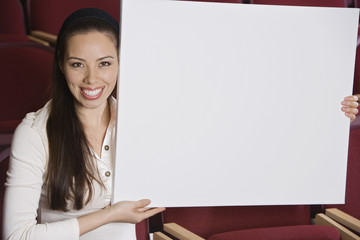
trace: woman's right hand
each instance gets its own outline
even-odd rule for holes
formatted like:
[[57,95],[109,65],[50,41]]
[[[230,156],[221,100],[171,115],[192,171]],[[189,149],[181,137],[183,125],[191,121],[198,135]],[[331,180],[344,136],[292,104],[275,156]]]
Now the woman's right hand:
[[103,209],[99,210],[77,218],[78,219],[79,229],[80,236],[101,226],[109,223],[114,222],[132,223],[134,224],[140,222],[145,219],[150,217],[165,210],[165,208],[150,208],[146,207],[152,202],[147,199],[137,201],[121,201],[114,204],[108,206]]
[[109,215],[109,221],[114,222],[137,223],[152,216],[157,214],[165,210],[165,208],[146,208],[152,202],[148,199],[144,199],[137,201],[121,201],[109,206],[105,208]]

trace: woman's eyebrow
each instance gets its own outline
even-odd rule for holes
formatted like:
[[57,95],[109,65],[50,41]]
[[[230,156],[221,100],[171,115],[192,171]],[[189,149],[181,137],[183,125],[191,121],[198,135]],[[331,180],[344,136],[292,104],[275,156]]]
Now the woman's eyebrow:
[[114,57],[112,56],[106,56],[102,57],[96,60],[99,61],[103,60],[107,58],[111,58],[114,59]]
[[84,61],[86,60],[78,57],[69,57],[65,59],[68,60],[73,60],[71,59],[77,60]]
[[[65,59],[68,60],[76,60],[85,61],[87,60],[77,57],[69,57]],[[98,58],[97,61],[99,61],[109,58],[114,59],[114,57],[112,56],[103,56],[105,57]]]

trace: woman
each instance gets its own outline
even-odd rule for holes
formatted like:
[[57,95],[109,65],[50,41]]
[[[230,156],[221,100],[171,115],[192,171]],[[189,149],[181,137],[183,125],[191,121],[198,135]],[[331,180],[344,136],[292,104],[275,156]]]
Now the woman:
[[[5,198],[4,239],[50,239],[54,240],[79,239],[110,239],[130,240],[135,239],[134,227],[124,223],[135,223],[163,211],[164,208],[148,209],[149,200],[118,202],[111,205],[113,157],[116,102],[111,96],[116,84],[119,61],[118,54],[119,42],[118,37],[119,27],[116,21],[108,14],[98,9],[82,9],[69,16],[64,23],[60,31],[55,52],[52,89],[52,100],[37,112],[28,114],[14,134]],[[354,119],[357,109],[357,97],[346,97],[343,103],[343,110],[349,118]]]
[[164,208],[145,208],[150,204],[150,200],[119,202],[111,205],[113,157],[115,131],[116,103],[112,95],[116,84],[119,66],[118,52],[119,48],[119,25],[108,13],[98,9],[82,9],[69,16],[65,21],[58,36],[53,67],[52,100],[37,112],[28,114],[16,131],[14,135],[4,202],[4,239],[62,239],[92,239],[120,239],[128,240],[135,239],[134,226],[126,223],[136,223],[164,210]]

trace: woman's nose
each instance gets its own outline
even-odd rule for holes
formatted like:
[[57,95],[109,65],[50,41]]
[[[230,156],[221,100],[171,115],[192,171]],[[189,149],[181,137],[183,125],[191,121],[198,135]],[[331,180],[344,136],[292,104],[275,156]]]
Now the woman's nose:
[[96,69],[88,68],[87,70],[87,74],[84,79],[84,82],[88,84],[92,84],[96,82],[97,80],[97,78]]

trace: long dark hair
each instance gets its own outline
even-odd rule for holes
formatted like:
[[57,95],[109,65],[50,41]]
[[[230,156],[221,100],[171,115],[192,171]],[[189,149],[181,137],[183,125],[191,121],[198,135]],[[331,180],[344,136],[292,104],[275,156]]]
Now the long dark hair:
[[[72,208],[78,210],[90,202],[94,194],[93,183],[95,181],[99,183],[102,187],[105,187],[100,178],[97,170],[96,163],[93,158],[83,127],[75,111],[74,98],[69,89],[64,75],[60,68],[64,61],[64,57],[69,37],[79,34],[95,31],[101,32],[108,35],[113,40],[117,48],[119,47],[119,35],[118,30],[110,23],[104,20],[97,18],[86,17],[63,25],[58,36],[55,52],[52,81],[52,97],[49,116],[47,123],[47,132],[49,148],[49,159],[47,167],[46,180],[49,205],[50,209],[57,210],[67,211]],[[74,203],[72,207],[67,204],[69,200]]]

